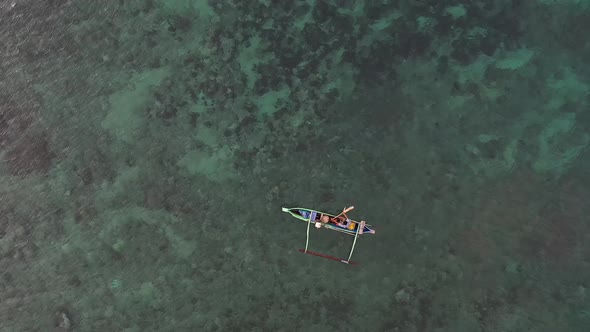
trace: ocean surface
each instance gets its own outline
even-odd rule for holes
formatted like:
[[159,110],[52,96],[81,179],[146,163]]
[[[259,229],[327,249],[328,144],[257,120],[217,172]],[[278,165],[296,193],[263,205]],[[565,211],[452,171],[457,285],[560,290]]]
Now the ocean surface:
[[[398,1],[324,0],[4,0],[0,2],[0,332],[298,331],[487,332],[588,332],[590,324],[590,41],[590,0],[402,0]],[[353,205],[346,217],[368,223],[377,232],[351,235],[284,214],[282,208],[307,208],[335,215]],[[298,252],[307,243],[311,256]],[[350,264],[342,264],[355,245]]]

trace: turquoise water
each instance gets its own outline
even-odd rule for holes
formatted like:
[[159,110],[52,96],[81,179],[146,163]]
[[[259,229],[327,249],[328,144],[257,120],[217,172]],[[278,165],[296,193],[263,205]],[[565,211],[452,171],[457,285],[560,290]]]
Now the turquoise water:
[[[588,193],[590,57],[590,5],[577,0],[483,1],[251,1],[161,0],[123,1],[11,0],[0,5],[0,331],[469,331],[586,331],[590,321],[590,258]],[[306,243],[306,223],[281,212],[281,207],[306,207],[335,214],[352,205],[348,217],[371,224],[377,233],[359,236],[352,256],[358,267],[299,253]],[[348,257],[354,237],[325,229],[310,227],[309,250],[342,259]]]

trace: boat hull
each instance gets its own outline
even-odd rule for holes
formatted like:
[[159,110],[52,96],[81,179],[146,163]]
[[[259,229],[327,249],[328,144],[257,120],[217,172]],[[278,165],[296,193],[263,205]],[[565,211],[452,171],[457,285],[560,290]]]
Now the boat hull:
[[[295,218],[305,222],[319,222],[319,216],[326,215],[332,218],[338,217],[335,215],[311,209],[305,208],[282,208],[282,211],[288,213]],[[349,225],[345,226],[340,226],[334,223],[322,223],[322,227],[354,236],[357,234],[357,228],[361,226],[361,222],[349,219],[346,219]],[[375,234],[375,231],[370,224],[365,224],[362,232],[358,232],[359,235],[364,234]]]

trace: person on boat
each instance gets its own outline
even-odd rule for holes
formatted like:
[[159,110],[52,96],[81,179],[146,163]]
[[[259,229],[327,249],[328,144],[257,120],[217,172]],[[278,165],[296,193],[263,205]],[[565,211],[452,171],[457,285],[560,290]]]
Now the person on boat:
[[326,215],[322,214],[321,214],[319,218],[320,219],[316,219],[315,227],[317,228],[321,228],[324,224],[326,224],[330,221],[330,217]]
[[330,222],[339,226],[343,226],[345,220],[341,220],[343,219],[339,217],[331,217],[327,215],[322,214],[320,217],[320,222],[323,224],[331,223]]
[[318,220],[315,224],[316,229],[317,228],[321,228],[324,225],[335,221],[330,216],[323,214],[321,214]]
[[325,224],[332,223],[340,227],[344,227],[348,228],[350,224],[351,220],[347,217],[346,213],[354,209],[354,206],[352,206],[347,208],[345,207],[342,212],[338,215],[334,217],[330,217],[329,215],[321,214],[318,222],[314,223],[316,228],[320,228]]

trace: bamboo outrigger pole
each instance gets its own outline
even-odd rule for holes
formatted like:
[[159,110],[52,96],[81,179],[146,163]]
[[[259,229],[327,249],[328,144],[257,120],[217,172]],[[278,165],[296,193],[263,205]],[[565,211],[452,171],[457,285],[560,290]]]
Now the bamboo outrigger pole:
[[355,245],[358,238],[359,234],[363,234],[363,228],[365,227],[365,223],[366,222],[362,221],[358,224],[357,229],[355,235],[355,236],[351,250],[347,260],[341,260],[341,262],[348,264],[349,264],[351,258],[354,251]]
[[303,252],[307,253],[308,246],[309,242],[309,234],[310,226],[312,222],[312,220],[311,219],[314,214],[310,214],[307,227],[307,238],[306,240],[305,251]]

